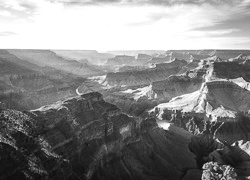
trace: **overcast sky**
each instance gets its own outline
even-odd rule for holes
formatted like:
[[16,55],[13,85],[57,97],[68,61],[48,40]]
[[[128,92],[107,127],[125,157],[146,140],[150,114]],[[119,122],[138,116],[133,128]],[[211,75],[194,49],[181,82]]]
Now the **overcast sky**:
[[250,0],[0,0],[0,48],[64,49],[95,49],[100,51],[111,50],[147,50],[188,49],[250,49]]

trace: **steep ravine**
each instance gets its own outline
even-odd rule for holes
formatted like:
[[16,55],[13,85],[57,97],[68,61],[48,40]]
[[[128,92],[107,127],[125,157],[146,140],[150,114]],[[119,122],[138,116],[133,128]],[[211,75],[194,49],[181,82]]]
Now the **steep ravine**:
[[[236,141],[246,136],[242,129],[243,127],[247,127],[249,120],[244,116],[239,116],[240,120],[235,122],[238,126],[234,124],[230,125],[223,130],[222,124],[192,123],[187,123],[193,120],[187,120],[186,124],[182,123],[185,118],[181,119],[177,115],[173,121],[175,125],[171,125],[165,130],[159,127],[154,117],[136,118],[122,113],[116,106],[104,101],[102,96],[98,91],[75,97],[33,110],[24,112],[8,109],[2,105],[0,107],[0,125],[1,129],[0,134],[0,179],[115,179],[171,179],[175,180],[200,179],[202,174],[201,166],[206,162],[213,161],[225,163],[234,166],[243,175],[248,175],[248,169],[244,172],[244,164],[248,159],[245,153],[241,153],[240,158],[236,163],[234,158],[235,154],[240,151],[248,152],[248,146],[241,143],[242,146],[239,151],[233,150],[234,148],[228,140]],[[239,132],[239,136],[234,132]],[[196,133],[191,130],[197,130]],[[248,140],[247,136],[244,140]],[[182,129],[184,128],[191,132]],[[201,120],[196,119],[197,122]]]
[[189,150],[188,146],[191,136],[186,137],[173,131],[165,131],[157,126],[155,119],[149,118],[143,119],[131,117],[124,114],[115,106],[104,101],[101,94],[97,93],[89,93],[31,111],[23,112],[2,108],[0,115],[1,119],[0,123],[1,127],[0,137],[0,179],[106,179],[180,179],[186,175],[187,170],[192,169],[197,169],[195,157]]

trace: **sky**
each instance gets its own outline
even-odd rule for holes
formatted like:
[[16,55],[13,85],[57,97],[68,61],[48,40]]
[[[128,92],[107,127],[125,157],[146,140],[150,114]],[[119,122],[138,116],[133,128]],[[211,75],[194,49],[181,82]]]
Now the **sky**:
[[250,0],[0,0],[0,49],[80,49],[104,51],[111,50],[158,50],[181,49],[250,49]]

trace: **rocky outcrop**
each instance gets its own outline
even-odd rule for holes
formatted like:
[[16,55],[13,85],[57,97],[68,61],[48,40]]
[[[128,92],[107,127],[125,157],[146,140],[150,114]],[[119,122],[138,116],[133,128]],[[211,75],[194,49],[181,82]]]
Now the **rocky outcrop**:
[[147,85],[155,81],[158,81],[166,79],[169,76],[178,72],[179,72],[182,67],[183,66],[187,64],[186,61],[182,61],[176,59],[168,63],[158,64],[153,68],[150,68],[145,70],[129,72],[108,73],[106,77],[106,83],[111,86],[124,86],[122,85],[128,86],[143,85]]
[[[137,118],[123,114],[116,106],[108,103],[103,100],[103,96],[97,92],[93,92],[65,100],[27,112],[23,112],[7,109],[0,109],[0,124],[1,128],[0,135],[0,178],[11,179],[17,178],[22,179],[116,179],[185,179],[200,179],[202,174],[201,166],[205,163],[211,161],[227,164],[232,166],[237,174],[241,176],[246,176],[249,170],[244,170],[249,160],[247,153],[249,152],[248,143],[244,143],[240,142],[234,145],[230,145],[230,140],[233,142],[237,141],[236,133],[233,129],[241,129],[241,134],[244,134],[242,130],[249,125],[244,122],[249,122],[249,119],[242,119],[230,125],[226,128],[226,123],[214,123],[204,122],[199,119],[192,119],[192,116],[178,112],[176,117],[173,117],[172,122],[178,126],[185,128],[197,135],[195,136],[182,129],[172,125],[165,130],[158,127],[157,122],[154,117]],[[200,130],[195,133],[191,130],[196,128]],[[183,119],[188,119],[185,125]],[[209,168],[205,168],[208,174]],[[235,125],[239,122],[239,126]],[[237,139],[245,139],[241,137]]]
[[209,180],[213,179],[217,180],[224,179],[229,179],[234,180],[238,179],[236,174],[234,168],[233,168],[228,165],[218,165],[218,163],[211,162],[203,165],[203,169],[202,180]]
[[52,152],[50,146],[46,140],[38,134],[42,133],[41,132],[41,128],[37,124],[31,117],[24,113],[13,110],[8,109],[0,111],[0,125],[1,129],[0,134],[0,179],[52,179],[68,177],[70,167],[66,160],[61,156]]
[[213,119],[219,119],[223,122],[223,118],[235,118],[237,112],[242,112],[247,113],[250,107],[249,99],[250,97],[250,92],[247,90],[239,86],[232,82],[226,81],[209,81],[211,82],[206,82],[202,85],[201,89],[192,93],[173,98],[170,102],[161,104],[156,107],[153,111],[157,109],[158,117],[161,118],[166,110],[180,110],[183,112],[194,112],[194,114],[202,114],[207,117],[212,116]]
[[0,111],[1,122],[0,143],[0,178],[11,179],[33,179],[37,178],[44,179],[150,179],[154,178],[161,179],[180,179],[185,176],[187,171],[191,169],[197,169],[195,157],[189,150],[188,145],[190,138],[177,133],[169,131],[165,131],[157,126],[155,119],[141,119],[130,117],[124,114],[115,106],[104,101],[101,94],[95,92],[73,98],[34,110],[30,112],[21,112],[8,109]]
[[246,61],[250,60],[250,54],[249,56],[244,54],[240,54],[240,55],[234,58],[231,58],[227,61],[232,62],[244,63],[242,62]]
[[142,97],[138,99],[134,99],[133,95],[124,94],[120,93],[115,93],[113,94],[107,95],[105,98],[106,101],[116,105],[117,106],[124,112],[131,115],[136,116],[140,116],[144,114],[147,110],[152,108],[156,106],[161,101],[150,99],[146,98],[148,97],[142,96]]
[[152,83],[152,90],[157,96],[157,98],[162,98],[166,100],[167,101],[171,100],[174,97],[189,93],[196,91],[201,88],[202,83],[202,79],[200,78],[191,78],[188,76],[171,76],[165,80],[161,81],[157,81]]

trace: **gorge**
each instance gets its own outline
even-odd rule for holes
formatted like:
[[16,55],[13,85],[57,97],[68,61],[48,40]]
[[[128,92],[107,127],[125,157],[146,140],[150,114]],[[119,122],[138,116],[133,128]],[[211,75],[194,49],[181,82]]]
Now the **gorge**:
[[227,179],[246,179],[250,177],[250,151],[249,147],[250,119],[250,65],[250,51],[232,50],[185,50],[116,52],[102,53],[95,51],[51,50],[23,50],[7,49],[0,51],[0,163],[0,179],[124,179],[157,179],[186,180],[211,179],[216,176]]

